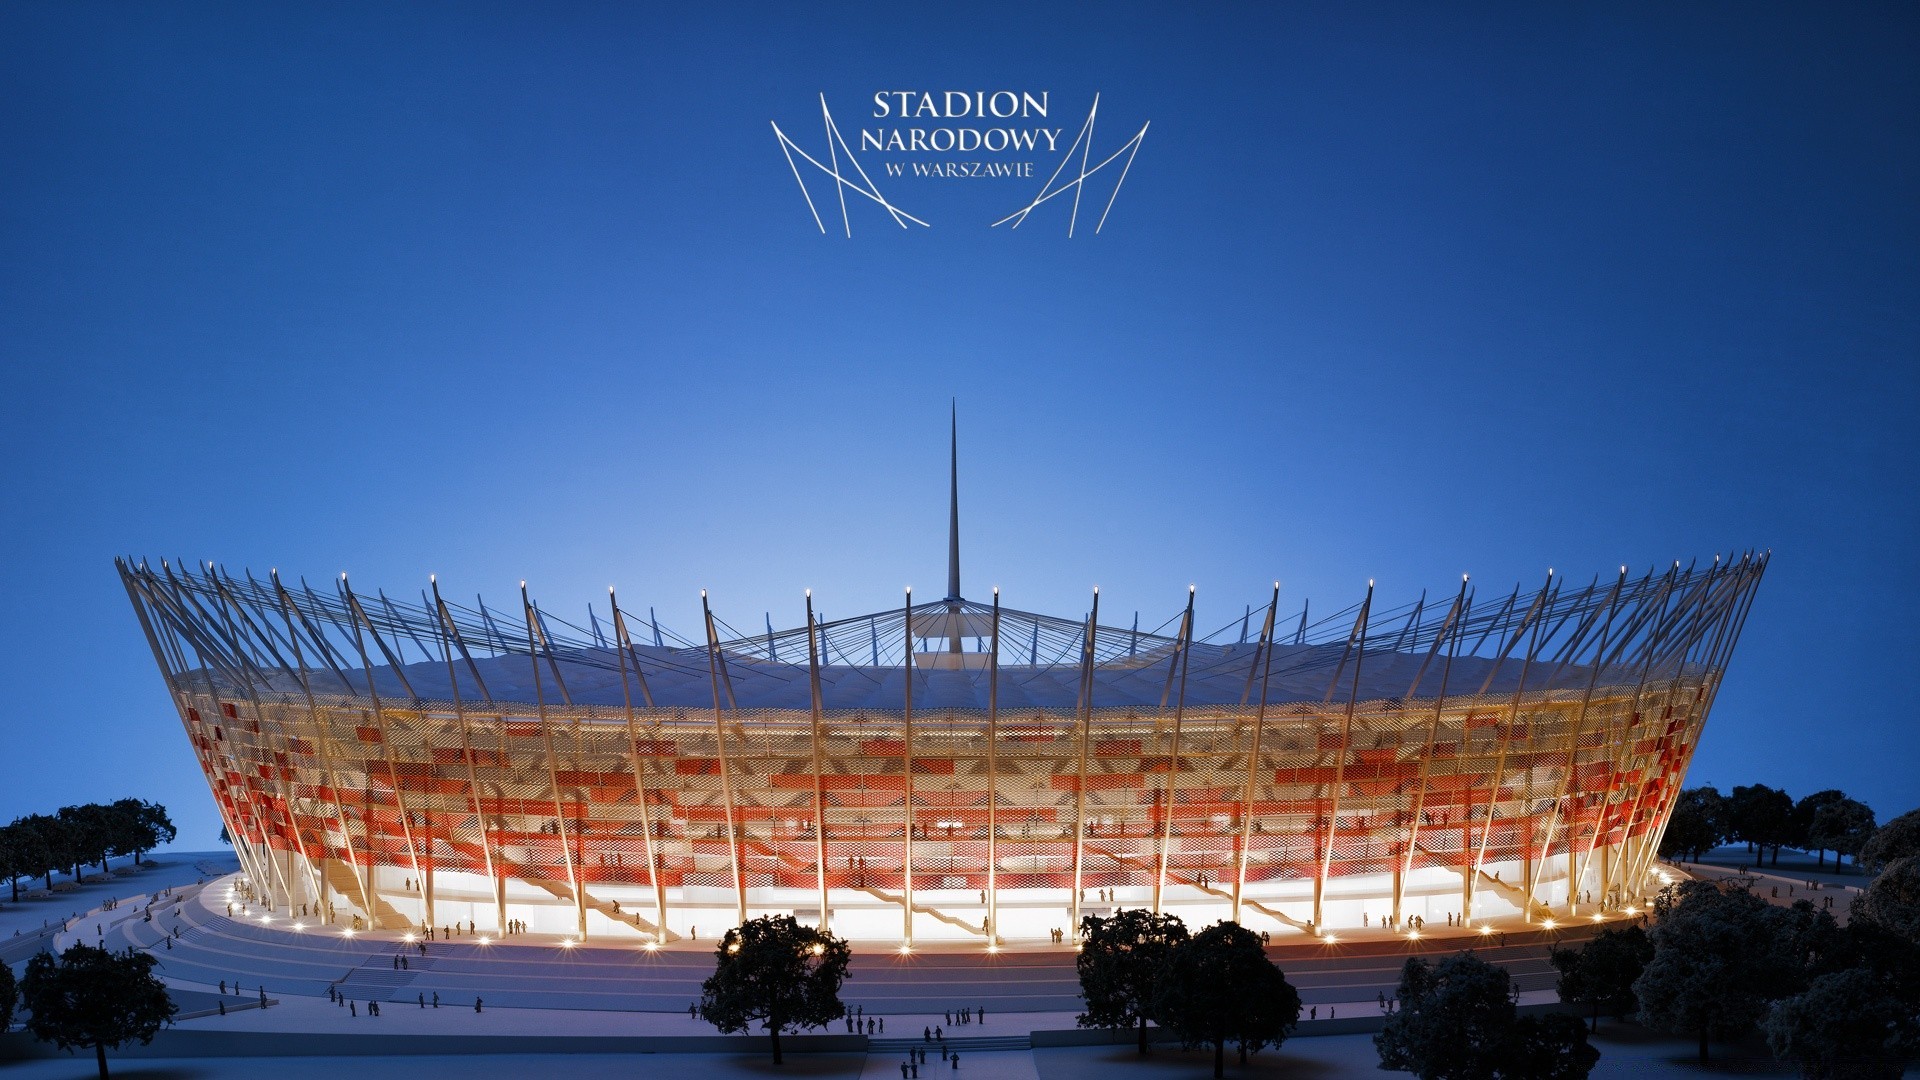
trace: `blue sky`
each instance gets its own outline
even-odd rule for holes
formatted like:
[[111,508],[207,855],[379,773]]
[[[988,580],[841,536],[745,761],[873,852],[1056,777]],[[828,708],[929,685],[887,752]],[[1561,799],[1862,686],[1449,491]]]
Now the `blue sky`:
[[[130,793],[168,803],[190,846],[209,845],[218,825],[109,560],[116,554],[201,558],[412,594],[433,571],[451,591],[507,597],[523,576],[547,609],[576,612],[617,583],[625,603],[692,630],[703,586],[733,625],[797,624],[806,587],[829,616],[856,614],[944,584],[946,403],[960,400],[967,592],[999,583],[1011,605],[1077,617],[1096,583],[1105,609],[1158,625],[1198,583],[1202,626],[1225,624],[1281,577],[1288,601],[1345,606],[1374,578],[1390,603],[1473,576],[1490,590],[1759,547],[1776,553],[1689,780],[1849,789],[1888,817],[1920,802],[1904,696],[1915,573],[1920,247],[1920,19],[1905,5],[1259,5],[741,6],[9,3],[0,11],[0,575],[0,665],[11,695],[0,817]],[[868,124],[876,90],[1047,90],[1051,124],[1073,130],[1099,92],[1098,156],[1152,122],[1105,230],[1068,237],[1063,199],[1012,231],[986,225],[1034,197],[1038,180],[885,180],[887,197],[934,226],[902,232],[872,204],[852,208],[853,237],[816,232],[769,122],[818,155],[822,92],[846,131]]]

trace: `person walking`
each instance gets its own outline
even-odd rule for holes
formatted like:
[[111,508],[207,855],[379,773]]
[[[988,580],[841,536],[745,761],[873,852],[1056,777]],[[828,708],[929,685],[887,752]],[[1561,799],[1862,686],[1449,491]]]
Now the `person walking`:
[[418,995],[418,1001],[420,1009],[424,1010],[426,1007],[424,993]]
[[349,1000],[348,1005],[350,1012],[350,1016],[357,1017],[358,1015],[357,1004]]
[[474,1005],[474,1010],[477,1014],[483,1011],[483,1002],[480,997],[476,997]]

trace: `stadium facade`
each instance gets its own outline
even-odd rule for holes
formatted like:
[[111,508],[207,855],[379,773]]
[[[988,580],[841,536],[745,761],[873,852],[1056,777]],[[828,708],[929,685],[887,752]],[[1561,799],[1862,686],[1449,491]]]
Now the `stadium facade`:
[[1768,558],[1759,554],[1574,583],[1550,573],[1543,585],[1481,598],[1465,578],[1451,594],[1386,611],[1372,597],[1317,619],[1280,610],[1280,591],[1212,636],[1195,634],[1193,597],[1157,632],[1102,624],[1097,590],[1086,618],[1051,618],[960,595],[957,498],[945,598],[824,622],[760,634],[733,632],[702,598],[702,633],[682,640],[617,603],[568,625],[521,594],[517,611],[452,603],[432,581],[416,603],[355,591],[344,576],[323,588],[200,566],[119,562],[119,571],[246,872],[281,904],[385,928],[470,921],[486,932],[518,919],[538,931],[652,942],[779,911],[867,940],[1034,940],[1115,907],[1147,906],[1204,921],[1227,916],[1259,929],[1320,931],[1390,918],[1580,917],[1640,900],[1662,831]]

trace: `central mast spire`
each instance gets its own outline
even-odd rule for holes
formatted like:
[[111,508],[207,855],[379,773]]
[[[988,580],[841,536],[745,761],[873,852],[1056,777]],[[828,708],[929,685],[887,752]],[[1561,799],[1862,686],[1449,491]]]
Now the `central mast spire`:
[[952,405],[950,465],[950,519],[948,587],[946,601],[960,600],[959,509],[957,487],[957,398]]

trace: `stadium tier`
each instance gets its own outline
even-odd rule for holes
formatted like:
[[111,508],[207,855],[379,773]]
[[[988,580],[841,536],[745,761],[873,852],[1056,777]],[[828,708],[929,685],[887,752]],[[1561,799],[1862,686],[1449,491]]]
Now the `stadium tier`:
[[949,597],[831,622],[763,634],[734,633],[705,604],[702,633],[682,641],[616,603],[570,626],[522,596],[513,611],[448,602],[434,582],[415,603],[355,592],[344,577],[323,589],[202,567],[121,562],[119,570],[248,876],[288,907],[386,928],[458,922],[655,942],[782,911],[861,940],[1042,939],[1092,913],[1137,906],[1307,932],[1406,918],[1568,917],[1639,901],[1663,827],[1766,562],[1764,554],[1575,583],[1551,574],[1540,588],[1479,597],[1464,578],[1454,595],[1382,611],[1372,598],[1312,622],[1269,603],[1210,636],[1195,634],[1192,599],[1156,633],[1101,624],[1097,591],[1087,618],[1052,618],[959,597],[956,541]]

